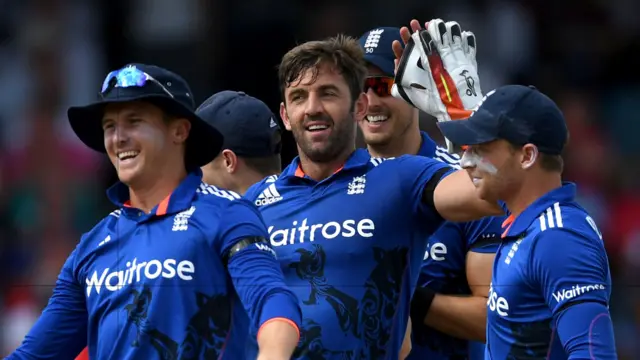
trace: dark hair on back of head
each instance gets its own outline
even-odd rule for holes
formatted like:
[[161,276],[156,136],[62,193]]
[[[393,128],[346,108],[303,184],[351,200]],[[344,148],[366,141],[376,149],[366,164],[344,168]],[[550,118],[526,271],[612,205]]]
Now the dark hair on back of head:
[[363,91],[365,78],[367,70],[363,50],[355,38],[341,34],[321,41],[309,41],[295,47],[284,55],[278,68],[279,83],[281,94],[284,101],[285,89],[293,83],[300,80],[306,71],[313,70],[312,81],[315,81],[318,75],[319,67],[322,63],[328,63],[343,76],[350,90],[353,102],[357,99]]

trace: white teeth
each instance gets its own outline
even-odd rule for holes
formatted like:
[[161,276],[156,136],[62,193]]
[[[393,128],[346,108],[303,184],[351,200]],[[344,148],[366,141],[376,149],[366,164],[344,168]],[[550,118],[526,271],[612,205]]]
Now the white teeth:
[[323,130],[328,128],[328,126],[326,125],[313,125],[308,127],[308,130],[312,131],[319,130]]
[[367,121],[368,121],[372,123],[386,121],[388,118],[388,116],[384,115],[369,115],[366,117]]
[[125,151],[117,154],[119,160],[123,160],[137,156],[140,153],[137,151]]

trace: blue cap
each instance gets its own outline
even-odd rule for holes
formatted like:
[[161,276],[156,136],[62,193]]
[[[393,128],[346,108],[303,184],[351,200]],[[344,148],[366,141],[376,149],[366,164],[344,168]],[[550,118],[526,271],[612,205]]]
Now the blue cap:
[[392,49],[392,44],[394,40],[398,40],[402,45],[403,43],[400,34],[400,29],[396,27],[381,27],[370,30],[360,37],[359,42],[365,53],[364,57],[365,61],[379,68],[385,75],[393,77],[394,75],[394,62],[395,56]]
[[281,153],[281,134],[279,126],[274,115],[267,105],[258,99],[241,92],[231,91],[221,91],[211,96],[198,107],[196,114],[220,131],[224,137],[223,149],[230,149],[239,156],[246,157],[264,157]]
[[[195,105],[189,85],[182,77],[166,69],[154,65],[138,64],[128,64],[123,68],[110,72],[105,80],[99,101],[86,106],[70,107],[67,112],[69,122],[74,132],[85,145],[99,152],[105,152],[102,119],[106,104],[136,101],[144,101],[154,104],[170,115],[185,118],[191,122],[191,129],[186,144],[186,150],[185,159],[187,168],[199,167],[206,164],[216,157],[221,149],[223,143],[222,134],[195,114]],[[133,75],[143,76],[145,80],[149,78],[154,79],[137,83],[118,84],[118,76],[125,81],[130,80]]]
[[460,145],[475,145],[501,139],[517,145],[523,145],[529,143],[537,146],[540,152],[552,155],[560,155],[567,141],[568,131],[563,114],[554,101],[532,86],[512,85],[506,85],[498,88],[488,93],[479,107],[467,120],[462,120],[439,122],[438,125],[444,136],[454,143]]

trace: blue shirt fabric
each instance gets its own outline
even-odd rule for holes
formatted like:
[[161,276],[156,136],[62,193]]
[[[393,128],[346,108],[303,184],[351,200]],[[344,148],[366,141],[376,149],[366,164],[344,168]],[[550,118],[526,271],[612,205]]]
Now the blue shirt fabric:
[[302,302],[303,324],[301,345],[294,358],[301,359],[397,359],[407,324],[411,296],[416,286],[428,237],[438,228],[442,220],[435,210],[421,202],[425,186],[439,170],[450,174],[454,170],[441,162],[423,157],[407,156],[385,160],[370,157],[366,150],[358,149],[352,154],[342,169],[323,181],[313,181],[300,170],[298,157],[284,170],[280,177],[272,176],[251,187],[245,196],[258,206],[267,225],[271,243],[277,254],[287,283]]
[[[481,253],[495,253],[500,243],[500,235],[505,217],[488,217],[477,221],[458,223],[446,221],[429,239],[419,279],[419,286],[428,288],[440,294],[453,295],[466,295],[471,294],[466,275],[466,256],[469,251]],[[484,344],[465,340],[453,337],[422,324],[414,324],[412,336],[412,351],[407,359],[411,360],[432,359],[437,360],[454,359],[459,360],[471,357],[478,359],[484,358]],[[455,168],[460,168],[460,157],[456,154],[449,154],[446,149],[438,146],[427,134],[422,132],[422,143],[418,155],[432,158],[448,164]]]
[[256,355],[244,353],[249,333],[255,336],[260,325],[272,318],[283,317],[299,324],[300,316],[297,297],[286,288],[274,253],[268,243],[254,243],[228,257],[228,251],[241,240],[253,237],[269,237],[257,208],[236,194],[201,183],[202,172],[198,171],[187,176],[174,192],[148,214],[126,205],[129,194],[127,186],[119,183],[109,189],[108,196],[119,208],[107,216],[83,237],[62,268],[49,303],[23,343],[8,359],[72,359],[88,344],[91,359],[175,359],[179,358],[240,359]]
[[569,182],[539,198],[516,218],[507,230],[496,256],[488,305],[487,343],[485,358],[494,360],[513,359],[616,359],[615,348],[608,309],[611,287],[611,279],[608,261],[601,234],[592,218],[575,200],[576,186]]

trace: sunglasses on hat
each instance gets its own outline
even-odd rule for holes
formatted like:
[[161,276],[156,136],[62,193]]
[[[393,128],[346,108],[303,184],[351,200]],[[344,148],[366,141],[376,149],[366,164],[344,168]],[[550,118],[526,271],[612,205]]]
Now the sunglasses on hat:
[[160,87],[169,97],[174,98],[174,95],[161,83],[150,75],[134,66],[128,66],[118,70],[111,71],[106,77],[103,83],[100,95],[104,96],[114,88],[118,87],[122,88],[137,87],[144,87],[149,82],[150,82]]
[[392,87],[394,83],[394,78],[386,76],[373,76],[365,78],[364,92],[367,93],[371,89],[377,96],[382,97],[390,96],[391,94]]

